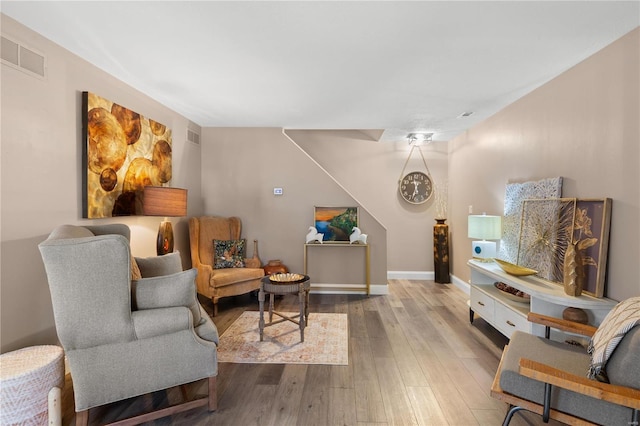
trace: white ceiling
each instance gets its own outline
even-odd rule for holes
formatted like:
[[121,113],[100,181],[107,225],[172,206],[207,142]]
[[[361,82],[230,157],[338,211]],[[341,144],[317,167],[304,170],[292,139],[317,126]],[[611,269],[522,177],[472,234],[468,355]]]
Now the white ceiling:
[[[290,1],[286,2],[150,1],[1,1],[1,11],[200,125],[232,127],[279,127],[297,129],[384,129],[382,140],[404,140],[409,132],[433,131],[435,140],[449,140],[589,56],[640,25],[640,1],[544,1],[408,1]],[[474,112],[469,118],[458,118],[463,112]]]

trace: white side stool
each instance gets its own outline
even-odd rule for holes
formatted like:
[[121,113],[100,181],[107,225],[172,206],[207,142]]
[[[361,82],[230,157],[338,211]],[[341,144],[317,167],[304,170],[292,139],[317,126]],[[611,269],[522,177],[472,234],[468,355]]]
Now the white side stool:
[[49,345],[29,347],[0,355],[0,425],[7,425],[19,424],[28,425],[61,425],[61,391],[64,385],[64,353],[61,347]]

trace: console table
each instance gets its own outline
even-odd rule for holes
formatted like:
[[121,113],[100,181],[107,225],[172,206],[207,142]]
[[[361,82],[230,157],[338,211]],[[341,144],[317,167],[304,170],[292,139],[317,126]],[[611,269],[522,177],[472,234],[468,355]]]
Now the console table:
[[[471,270],[469,311],[470,315],[470,321],[473,322],[474,313],[478,314],[486,321],[507,337],[511,337],[514,331],[518,330],[544,337],[544,326],[530,323],[526,318],[530,311],[554,317],[561,318],[563,310],[568,307],[581,308],[587,313],[590,325],[598,326],[607,314],[618,302],[605,298],[597,298],[586,294],[576,297],[566,295],[562,285],[534,276],[514,276],[506,273],[494,262],[483,262],[470,259],[467,263]],[[513,301],[494,286],[494,282],[502,282],[530,295],[530,303],[522,303]],[[567,335],[556,331],[551,337],[555,340],[563,340]]]
[[366,290],[366,294],[369,295],[370,293],[370,247],[368,243],[363,244],[359,243],[350,244],[346,244],[327,243],[319,244],[311,243],[313,244],[306,243],[308,244],[304,244],[304,262],[303,260],[304,267],[303,272],[306,276],[307,272],[308,256],[308,247],[334,247],[332,248],[340,247],[360,247],[365,248],[365,270]]

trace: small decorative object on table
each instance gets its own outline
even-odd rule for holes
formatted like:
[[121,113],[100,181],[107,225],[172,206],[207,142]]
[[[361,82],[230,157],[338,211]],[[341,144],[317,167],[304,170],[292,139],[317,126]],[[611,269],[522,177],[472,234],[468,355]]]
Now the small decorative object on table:
[[580,296],[584,287],[585,275],[584,266],[581,251],[576,248],[577,242],[569,243],[566,249],[563,266],[564,277],[563,278],[563,285],[565,293],[570,296]]
[[308,229],[309,231],[306,236],[306,242],[307,244],[312,243],[318,243],[322,244],[324,235],[323,233],[318,233],[316,228],[312,226],[311,225]]
[[361,244],[359,243],[366,244],[367,242],[367,234],[363,234],[359,228],[357,227],[353,227],[352,230],[353,231],[349,238],[350,242],[350,244],[356,243],[357,244]]
[[259,265],[260,264],[262,263],[259,257],[258,246],[258,240],[256,239],[254,239],[254,250],[253,259],[256,259]]
[[273,283],[280,283],[287,284],[296,283],[301,281],[305,279],[305,275],[293,273],[280,273],[274,274],[269,276],[269,280]]
[[266,276],[267,275],[271,275],[279,273],[285,273],[289,272],[288,268],[283,264],[282,265],[281,260],[277,259],[275,260],[269,260],[267,264],[263,267]]
[[513,301],[521,303],[530,303],[530,295],[526,293],[508,285],[502,282],[495,282],[494,285],[505,297]]
[[538,271],[528,268],[517,265],[498,259],[494,259],[495,262],[507,273],[511,275],[518,276],[523,276],[534,275],[538,273]]
[[564,309],[562,315],[563,319],[571,321],[584,324],[588,324],[588,316],[586,312],[582,309],[578,308],[569,307]]

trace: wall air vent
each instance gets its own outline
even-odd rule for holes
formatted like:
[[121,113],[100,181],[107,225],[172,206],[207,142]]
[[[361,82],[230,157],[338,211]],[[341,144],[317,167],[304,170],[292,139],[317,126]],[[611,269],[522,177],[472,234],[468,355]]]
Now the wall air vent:
[[200,144],[200,134],[190,129],[187,129],[187,139],[188,141],[198,145]]
[[2,35],[0,49],[2,63],[25,72],[30,75],[40,78],[45,78],[46,60],[45,56],[31,49],[26,47],[15,41]]

